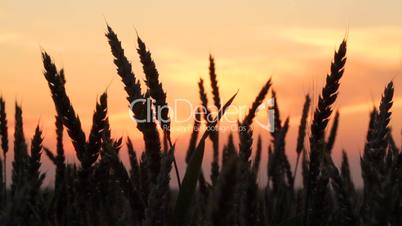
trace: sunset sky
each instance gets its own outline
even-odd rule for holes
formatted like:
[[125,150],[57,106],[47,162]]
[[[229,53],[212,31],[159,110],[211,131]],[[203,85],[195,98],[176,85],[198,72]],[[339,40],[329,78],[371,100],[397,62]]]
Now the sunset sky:
[[[22,104],[24,112],[25,134],[28,141],[32,138],[34,128],[38,122],[44,132],[45,146],[55,148],[54,123],[54,108],[48,87],[42,73],[41,49],[48,51],[59,67],[65,67],[67,82],[67,91],[86,131],[90,128],[96,99],[103,91],[108,90],[110,119],[114,136],[131,136],[139,153],[143,147],[141,135],[137,132],[135,123],[129,119],[125,92],[115,69],[112,56],[104,34],[106,30],[105,20],[111,25],[123,43],[127,56],[132,60],[134,71],[139,79],[143,80],[144,76],[136,51],[136,31],[151,51],[160,73],[160,77],[171,104],[178,98],[187,99],[195,104],[199,103],[197,83],[200,78],[206,79],[206,85],[209,91],[208,72],[208,54],[215,56],[220,89],[222,98],[226,100],[239,89],[239,93],[234,106],[249,106],[265,81],[272,76],[273,87],[277,91],[282,118],[291,116],[291,125],[287,143],[287,152],[293,164],[295,156],[294,150],[299,117],[306,93],[314,95],[314,103],[323,85],[335,50],[346,35],[348,40],[348,48],[346,69],[335,108],[341,110],[340,125],[334,156],[338,163],[342,148],[348,151],[354,171],[354,179],[360,184],[359,156],[363,148],[369,112],[374,104],[378,106],[384,86],[392,79],[395,83],[395,95],[392,122],[393,133],[400,146],[402,123],[402,19],[401,15],[402,1],[398,0],[377,1],[373,0],[335,1],[324,0],[242,1],[154,1],[96,1],[60,0],[4,1],[0,1],[0,92],[6,100],[10,126],[10,139],[13,132],[14,101]],[[176,130],[171,136],[178,142],[177,159],[182,163],[190,133]],[[69,161],[75,161],[73,149],[68,139],[65,139]],[[270,136],[267,131],[256,128],[255,135],[261,134],[265,139],[265,150]],[[46,159],[42,170],[53,176],[51,164]],[[173,127],[180,128],[193,125],[191,120],[186,123],[174,123]],[[211,152],[206,152],[207,161],[211,158]],[[224,142],[228,134],[221,134]],[[266,112],[258,117],[266,117]],[[204,169],[209,169],[208,161]],[[266,160],[266,151],[262,156]],[[185,172],[182,164],[181,173]]]

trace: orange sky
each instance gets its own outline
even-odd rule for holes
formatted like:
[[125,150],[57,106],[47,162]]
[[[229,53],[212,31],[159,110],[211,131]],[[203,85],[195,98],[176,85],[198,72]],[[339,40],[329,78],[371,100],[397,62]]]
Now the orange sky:
[[[287,143],[287,151],[293,161],[298,119],[306,92],[316,96],[321,88],[335,49],[347,32],[348,34],[348,60],[336,107],[341,111],[340,131],[336,144],[335,158],[339,159],[341,149],[345,148],[348,152],[355,170],[353,176],[359,181],[358,157],[363,147],[368,119],[368,113],[374,103],[378,105],[382,90],[387,82],[393,78],[396,84],[392,123],[395,137],[399,145],[402,120],[402,81],[401,74],[402,52],[402,18],[400,14],[402,2],[397,0],[376,1],[372,0],[340,1],[287,0],[281,1],[204,1],[198,3],[186,1],[121,1],[117,3],[109,1],[37,1],[4,1],[0,2],[0,74],[1,92],[8,102],[7,108],[10,118],[14,113],[13,104],[15,100],[23,105],[27,139],[29,140],[38,121],[43,129],[47,146],[54,147],[53,105],[42,71],[40,48],[45,49],[52,55],[59,67],[65,67],[67,79],[67,90],[76,110],[79,114],[85,129],[89,128],[97,96],[107,88],[109,93],[111,130],[115,136],[130,135],[136,142],[137,149],[141,151],[143,144],[134,124],[128,117],[124,90],[115,70],[105,36],[105,18],[118,34],[139,78],[144,79],[135,48],[136,29],[151,51],[156,62],[170,103],[177,98],[186,98],[198,104],[197,80],[208,77],[208,53],[215,55],[222,98],[227,100],[236,90],[241,89],[234,105],[247,105],[251,103],[263,83],[271,76],[278,95],[282,116],[290,116],[292,120]],[[178,141],[178,158],[181,163],[188,141],[188,133],[173,133],[173,137]],[[46,161],[43,170],[52,175],[50,164]],[[266,131],[257,130],[264,138],[268,138]],[[69,150],[69,159],[73,162],[73,151]],[[190,126],[191,122],[175,126]],[[65,144],[71,148],[68,139]],[[9,125],[14,125],[11,117]]]

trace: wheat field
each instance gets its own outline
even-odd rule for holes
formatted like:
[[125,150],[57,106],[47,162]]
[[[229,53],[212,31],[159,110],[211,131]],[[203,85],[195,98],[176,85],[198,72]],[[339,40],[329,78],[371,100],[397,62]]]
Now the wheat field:
[[[107,26],[106,36],[116,68],[116,74],[121,80],[128,104],[143,98],[151,99],[155,109],[163,109],[156,114],[144,104],[130,105],[135,119],[145,119],[148,114],[154,115],[155,120],[137,120],[136,126],[141,135],[145,147],[143,152],[136,151],[131,137],[112,137],[108,116],[108,95],[106,91],[99,96],[92,118],[90,133],[86,135],[65,87],[68,76],[63,69],[57,67],[47,51],[42,52],[43,72],[56,112],[55,118],[57,145],[55,151],[43,146],[44,135],[38,124],[32,139],[27,140],[24,133],[23,112],[20,105],[15,104],[15,124],[10,126],[3,96],[0,101],[0,129],[2,156],[0,163],[0,225],[9,226],[29,225],[46,226],[206,226],[391,226],[402,226],[402,151],[395,143],[390,127],[394,90],[393,80],[386,84],[382,95],[378,97],[378,105],[370,113],[366,139],[360,161],[363,182],[363,188],[354,187],[347,152],[343,152],[341,166],[336,167],[332,154],[338,131],[340,113],[334,109],[347,62],[347,40],[342,40],[334,55],[327,75],[322,77],[325,83],[317,97],[306,94],[298,129],[297,146],[295,150],[284,150],[289,126],[289,118],[281,117],[278,105],[273,106],[275,124],[268,141],[263,142],[261,137],[252,132],[258,107],[267,99],[270,92],[275,103],[280,95],[273,90],[275,81],[269,78],[255,94],[255,100],[250,104],[246,116],[238,120],[238,142],[228,133],[228,142],[220,149],[218,123],[239,93],[234,93],[230,99],[224,100],[220,95],[218,77],[213,56],[209,57],[209,83],[201,79],[198,84],[200,101],[202,108],[198,108],[188,146],[185,162],[186,172],[179,172],[175,155],[176,146],[171,131],[171,120],[166,106],[169,90],[165,90],[163,84],[170,81],[161,81],[156,65],[144,41],[137,37],[137,51],[145,77],[146,88],[141,86],[140,80],[134,72],[117,35],[111,27]],[[54,186],[47,187],[42,184],[46,176],[40,169],[44,158],[48,158],[55,166]],[[78,162],[67,163],[62,136],[68,136],[73,146]],[[212,152],[211,172],[203,172],[204,154]],[[296,166],[291,165],[286,152],[294,152],[297,156]],[[120,156],[122,152],[128,152],[130,166],[124,165]],[[208,106],[209,95],[218,112],[213,115]],[[262,153],[268,149],[268,165],[262,165]],[[13,140],[9,140],[8,129],[14,125]],[[258,176],[267,178],[267,183],[258,183]],[[300,174],[302,182],[300,187],[294,183]],[[5,166],[7,161],[12,162],[11,173]],[[176,177],[178,184],[172,187],[171,177]],[[6,158],[9,151],[14,153],[13,159]],[[206,91],[206,84],[211,86],[211,94]],[[13,150],[9,150],[9,142],[13,142]],[[12,181],[5,181],[9,172]],[[208,139],[212,143],[211,147],[205,143]]]

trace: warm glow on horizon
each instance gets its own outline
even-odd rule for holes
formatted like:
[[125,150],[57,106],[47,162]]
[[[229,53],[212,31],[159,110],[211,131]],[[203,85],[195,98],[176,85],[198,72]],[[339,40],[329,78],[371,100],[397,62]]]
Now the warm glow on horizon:
[[[310,93],[315,103],[329,69],[334,51],[345,36],[348,41],[348,48],[346,68],[335,109],[340,111],[340,130],[335,147],[335,159],[339,160],[342,149],[348,150],[355,180],[360,182],[359,156],[363,149],[369,113],[373,105],[378,106],[383,89],[388,81],[393,80],[395,84],[395,95],[391,125],[397,144],[401,146],[402,112],[402,19],[401,14],[402,2],[394,0],[372,1],[316,1],[312,0],[258,1],[251,3],[240,1],[203,1],[203,4],[185,1],[125,1],[118,3],[107,1],[59,1],[41,0],[26,2],[22,5],[12,1],[3,1],[0,11],[1,28],[0,35],[0,93],[6,100],[10,131],[10,138],[13,133],[14,101],[23,106],[26,139],[30,141],[37,123],[43,128],[45,146],[55,148],[54,121],[55,111],[48,87],[44,78],[40,54],[41,49],[48,51],[58,66],[65,69],[67,82],[66,89],[86,131],[90,128],[95,104],[98,96],[107,89],[109,96],[109,115],[113,137],[132,136],[137,152],[142,151],[143,142],[134,122],[129,118],[126,97],[121,81],[117,75],[112,56],[104,34],[106,29],[105,19],[118,35],[139,79],[143,81],[144,77],[136,50],[136,30],[151,51],[170,103],[179,98],[186,99],[197,105],[199,101],[197,81],[203,77],[208,92],[210,92],[208,73],[208,55],[212,54],[215,58],[222,101],[227,100],[239,89],[234,105],[249,106],[266,80],[272,77],[273,88],[277,91],[282,120],[289,116],[291,120],[287,144],[287,151],[293,164],[297,130],[305,94]],[[178,143],[177,162],[183,162],[190,134],[179,130],[171,135]],[[270,138],[267,130],[255,129],[255,140],[260,133],[264,137],[266,146]],[[69,161],[74,161],[74,150],[65,134]],[[191,128],[193,121],[173,125]],[[51,174],[50,164],[45,164],[42,170]],[[221,134],[221,146],[226,140],[227,134]],[[206,160],[211,159],[211,153],[206,151]],[[209,161],[203,165],[209,170]],[[182,173],[185,165],[180,165]],[[266,159],[265,149],[262,158]],[[261,113],[258,117],[267,117]]]

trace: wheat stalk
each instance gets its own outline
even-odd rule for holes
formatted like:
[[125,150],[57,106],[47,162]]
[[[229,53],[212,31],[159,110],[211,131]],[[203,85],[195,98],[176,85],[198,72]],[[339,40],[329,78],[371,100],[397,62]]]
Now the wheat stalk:
[[212,126],[212,115],[208,107],[208,100],[207,95],[205,91],[204,82],[201,78],[198,84],[199,88],[199,92],[202,108],[202,113],[206,122],[207,129],[209,130],[209,137],[213,144],[213,159],[211,163],[211,179],[214,186],[216,183],[217,178],[219,174],[219,135],[217,131],[216,127]]
[[36,195],[39,191],[41,185],[45,177],[45,175],[40,173],[41,162],[42,146],[43,139],[42,135],[42,131],[38,128],[40,127],[38,125],[35,130],[35,133],[32,140],[31,149],[31,154],[29,164],[29,173],[28,173],[30,181],[31,196]]
[[304,143],[305,143],[306,130],[307,124],[307,120],[311,102],[311,99],[309,95],[306,95],[302,111],[302,113],[299,125],[298,131],[297,142],[296,151],[297,155],[294,173],[294,178],[296,178],[299,163],[301,154],[303,150],[305,147]]
[[145,84],[148,86],[150,95],[155,101],[154,105],[155,105],[157,113],[156,117],[159,121],[163,130],[167,135],[167,139],[171,145],[170,130],[170,119],[168,114],[169,112],[168,105],[166,99],[166,93],[163,88],[162,84],[159,80],[159,74],[155,64],[151,56],[151,52],[147,50],[146,46],[139,36],[137,38],[138,47],[137,51],[140,57],[141,62],[143,66],[143,70],[146,77]]
[[[211,179],[214,186],[217,182],[217,181],[219,174],[219,132],[218,130],[211,132],[211,136],[213,143],[213,160],[211,164]],[[213,99],[215,107],[218,109],[222,108],[221,107],[221,103],[219,89],[214,59],[211,54],[209,57],[209,75],[212,92]]]
[[199,133],[201,123],[200,119],[201,120],[200,108],[197,108],[195,112],[195,116],[192,133],[191,134],[189,145],[186,154],[185,162],[188,164],[192,157],[196,147],[198,135]]
[[69,135],[71,139],[78,158],[80,161],[84,161],[84,155],[86,147],[86,141],[85,134],[82,129],[80,120],[78,116],[77,116],[68,96],[65,89],[65,80],[63,70],[59,74],[55,65],[52,61],[50,57],[46,52],[42,52],[42,56],[44,68],[45,68],[44,75],[48,83],[56,109],[57,113],[62,117],[64,126],[66,126]]
[[[325,85],[318,100],[317,108],[315,110],[311,127],[310,146],[310,157],[308,183],[306,198],[306,204],[304,221],[304,225],[314,225],[314,221],[318,221],[320,212],[319,207],[311,202],[312,194],[318,193],[318,184],[322,154],[322,147],[325,130],[332,112],[332,107],[337,97],[340,79],[342,78],[346,61],[346,53],[347,47],[346,40],[343,40],[338,49],[335,53],[333,62],[331,64],[330,74],[327,75]],[[313,198],[319,202],[321,202],[320,197]],[[320,186],[326,186],[325,182]]]
[[[137,103],[132,106],[132,111],[137,121],[137,127],[142,133],[145,144],[146,156],[147,154],[146,162],[149,175],[150,174],[148,178],[154,183],[156,180],[160,170],[161,152],[161,147],[159,135],[154,121],[149,119],[149,115],[153,115],[152,110],[147,108],[146,103]],[[107,30],[106,36],[110,45],[112,54],[115,57],[114,62],[117,68],[117,73],[121,78],[127,94],[127,99],[130,104],[136,100],[147,99],[151,95],[147,92],[144,96],[141,92],[141,88],[140,84],[132,70],[132,67],[128,60],[124,54],[124,50],[116,34],[109,25],[107,26]]]
[[393,83],[391,80],[385,88],[382,96],[378,113],[375,111],[371,112],[373,117],[370,121],[369,129],[362,159],[361,158],[362,175],[364,183],[366,187],[363,194],[362,215],[363,221],[365,224],[378,225],[382,225],[386,223],[387,219],[386,211],[382,208],[387,202],[387,190],[388,176],[384,170],[386,161],[383,160],[386,156],[386,150],[388,143],[389,124],[391,117],[391,108],[393,104],[392,98],[393,100],[394,90]]
[[264,85],[261,89],[251,106],[246,116],[240,124],[239,122],[239,136],[240,140],[239,155],[240,159],[245,162],[248,162],[251,154],[252,138],[252,134],[251,125],[255,117],[257,109],[262,103],[264,100],[271,86],[271,79],[269,79]]
[[88,167],[94,163],[98,157],[102,143],[102,139],[107,139],[110,137],[110,133],[107,114],[107,93],[105,92],[100,96],[99,100],[96,104],[95,111],[93,115],[92,126],[89,135],[87,147],[86,152],[86,156],[84,159],[87,161],[83,161],[82,164]]
[[274,137],[272,138],[275,139],[275,134],[279,132],[281,128],[282,125],[280,113],[278,100],[276,92],[273,88],[271,92],[272,94],[271,98],[273,103],[274,117],[274,129],[272,133],[270,134]]
[[[8,124],[6,111],[5,104],[5,100],[0,95],[0,131],[1,141],[1,145],[3,152],[3,156],[4,160],[3,164],[4,178],[4,184],[5,188],[7,184],[7,171],[6,167],[7,159],[7,153],[9,148],[8,143]],[[5,199],[7,199],[7,193],[5,190]]]
[[15,106],[15,118],[14,141],[14,160],[12,164],[12,175],[11,194],[13,197],[16,193],[21,188],[27,178],[28,158],[27,146],[24,133],[23,126],[22,108],[17,104]]
[[209,76],[211,84],[212,91],[214,103],[218,110],[219,109],[221,108],[221,104],[220,95],[217,77],[214,58],[211,54],[209,57]]

